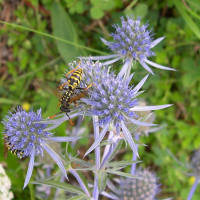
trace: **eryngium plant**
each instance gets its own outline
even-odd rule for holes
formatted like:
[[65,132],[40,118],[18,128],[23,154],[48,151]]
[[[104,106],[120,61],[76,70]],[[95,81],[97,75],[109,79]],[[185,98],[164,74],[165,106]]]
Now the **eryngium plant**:
[[135,175],[140,177],[141,179],[121,178],[117,180],[118,186],[119,187],[114,186],[111,181],[108,181],[107,184],[112,193],[103,192],[102,195],[109,197],[110,199],[125,200],[153,200],[157,197],[156,196],[159,191],[159,185],[155,173],[151,172],[147,169],[141,170],[143,169],[137,169],[135,173]]
[[[150,24],[141,25],[141,17],[139,17],[135,20],[131,17],[127,16],[127,20],[124,19],[124,17],[121,17],[121,26],[115,24],[112,26],[116,29],[115,33],[110,33],[114,40],[114,42],[109,42],[102,38],[101,39],[104,43],[104,44],[108,46],[110,50],[112,50],[115,54],[107,56],[95,56],[91,58],[94,60],[102,60],[106,59],[115,58],[114,59],[103,64],[110,64],[115,62],[123,58],[125,63],[120,72],[118,76],[122,76],[124,73],[129,74],[125,77],[128,77],[130,72],[131,66],[134,61],[138,61],[146,70],[152,74],[154,74],[150,67],[146,64],[148,64],[154,67],[166,70],[175,70],[175,69],[163,66],[155,63],[147,59],[148,57],[155,56],[155,53],[151,49],[164,39],[164,37],[159,38],[153,41],[153,36],[154,34],[152,30],[147,29]],[[88,58],[87,56],[83,58]]]
[[43,149],[47,152],[57,164],[63,173],[66,178],[67,178],[66,170],[60,157],[49,145],[51,141],[60,142],[64,142],[73,141],[78,139],[78,137],[53,137],[53,133],[46,131],[47,125],[39,123],[42,119],[42,110],[40,109],[35,112],[31,108],[28,113],[20,107],[18,107],[14,114],[8,111],[9,115],[6,115],[6,119],[1,122],[4,124],[4,138],[7,144],[11,151],[15,151],[17,156],[20,157],[29,156],[30,160],[28,169],[24,185],[24,189],[26,187],[31,177],[34,165],[35,156],[38,155],[43,156]]
[[[81,109],[84,114],[90,116],[98,116],[98,126],[103,127],[101,138],[105,135],[109,127],[113,126],[120,130],[122,128],[124,135],[115,135],[112,141],[116,141],[118,139],[124,139],[128,142],[132,149],[134,153],[138,155],[131,134],[125,124],[132,124],[140,126],[154,126],[155,124],[148,123],[141,121],[139,117],[134,111],[142,111],[157,110],[165,108],[171,106],[170,104],[157,106],[138,106],[139,99],[138,96],[142,92],[138,92],[143,85],[148,77],[148,75],[143,78],[136,86],[128,86],[133,76],[133,74],[126,79],[124,79],[120,76],[116,76],[109,68],[104,66],[99,62],[93,63],[91,60],[87,61],[82,60],[80,66],[83,70],[83,75],[82,86],[86,87],[91,83],[95,83],[89,90],[89,97],[82,98],[81,101],[82,101],[76,109],[80,111]],[[70,64],[70,68],[73,68],[77,63],[75,62]],[[88,150],[86,154],[93,150],[95,145]]]

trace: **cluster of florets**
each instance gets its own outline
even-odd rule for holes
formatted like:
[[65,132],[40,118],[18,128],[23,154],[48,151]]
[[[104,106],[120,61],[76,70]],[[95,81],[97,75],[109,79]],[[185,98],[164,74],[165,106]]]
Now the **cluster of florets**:
[[83,78],[82,83],[86,86],[94,82],[94,85],[89,89],[90,98],[84,101],[87,105],[91,105],[87,109],[87,113],[90,115],[95,115],[99,117],[99,125],[102,126],[108,123],[114,123],[115,126],[120,126],[120,121],[126,121],[126,119],[135,117],[135,118],[139,117],[135,114],[136,113],[129,110],[131,108],[138,105],[138,99],[134,99],[134,93],[133,88],[128,86],[132,76],[131,76],[126,80],[124,80],[120,77],[115,76],[114,72],[110,72],[109,68],[101,65],[100,63],[93,63],[89,61],[82,61],[81,66],[79,67],[83,68]]
[[[83,74],[82,79],[80,85],[80,87],[86,87],[92,83],[93,83],[97,84],[102,82],[102,78],[108,78],[109,76],[109,70],[110,68],[101,64],[99,61],[95,62],[91,61],[91,59],[87,60],[83,60],[82,58],[81,62],[80,67],[78,67],[83,69]],[[79,64],[76,62],[73,63],[70,63],[69,66],[70,70],[74,69],[75,66]],[[91,90],[94,88],[92,87],[89,89]]]
[[134,175],[144,179],[139,179],[127,178],[125,179],[121,178],[120,181],[120,185],[119,189],[120,191],[120,195],[121,199],[132,200],[138,200],[142,199],[149,200],[154,200],[156,195],[159,191],[159,186],[157,183],[157,179],[155,174],[145,169],[145,170],[138,169]]
[[115,126],[120,126],[120,122],[123,121],[128,121],[128,118],[135,118],[139,117],[135,114],[136,113],[129,110],[129,109],[137,105],[138,105],[138,99],[134,99],[134,94],[131,87],[128,86],[130,80],[124,80],[123,82],[122,78],[115,77],[113,73],[112,73],[107,77],[102,78],[102,82],[97,85],[97,87],[94,87],[92,91],[90,92],[91,98],[90,96],[89,104],[92,106],[90,110],[91,115],[95,115],[99,117],[99,123],[101,126],[110,123],[114,123]]
[[18,156],[21,157],[26,156],[30,156],[33,149],[35,149],[36,154],[40,154],[43,155],[43,150],[41,146],[45,139],[46,138],[48,138],[53,134],[51,133],[43,130],[45,129],[47,125],[39,123],[36,123],[42,120],[41,111],[41,109],[37,110],[37,113],[33,112],[31,108],[29,112],[24,111],[21,107],[18,107],[16,113],[12,114],[11,112],[8,113],[12,116],[6,116],[7,120],[4,120],[3,123],[5,126],[5,130],[4,137],[7,142],[7,145],[9,145],[11,151],[16,151]]
[[148,31],[147,28],[149,25],[147,22],[146,24],[141,26],[140,23],[141,17],[137,17],[135,21],[129,17],[127,15],[127,21],[124,20],[124,17],[121,17],[122,28],[121,26],[113,24],[115,25],[112,26],[116,29],[116,33],[111,33],[111,35],[115,41],[116,42],[107,42],[107,44],[111,50],[122,55],[122,56],[131,57],[136,60],[140,60],[148,58],[147,57],[155,55],[153,51],[149,50],[151,49],[151,43],[153,39],[152,37],[153,35],[152,30]]

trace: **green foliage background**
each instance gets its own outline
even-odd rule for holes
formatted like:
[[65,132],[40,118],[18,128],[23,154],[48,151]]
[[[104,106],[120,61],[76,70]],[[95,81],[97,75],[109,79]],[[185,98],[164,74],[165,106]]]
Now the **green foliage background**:
[[[200,55],[200,0],[168,0],[164,1],[160,0],[133,0],[63,0],[57,1],[49,0],[35,1],[6,1],[0,1],[2,11],[7,4],[15,7],[12,14],[12,18],[7,22],[25,27],[27,29],[9,25],[1,25],[0,36],[6,39],[5,48],[11,52],[12,59],[7,58],[5,64],[1,63],[0,70],[0,118],[3,119],[7,111],[28,102],[35,109],[42,108],[44,117],[50,116],[57,112],[57,99],[40,90],[36,91],[32,84],[33,79],[37,77],[52,84],[57,86],[61,77],[69,62],[76,60],[78,56],[101,55],[108,55],[110,52],[104,44],[100,41],[100,37],[111,40],[109,33],[114,31],[113,23],[120,23],[120,17],[127,15],[142,16],[142,24],[149,20],[150,27],[156,33],[155,38],[166,36],[165,40],[153,49],[157,56],[149,59],[154,62],[177,69],[177,72],[154,69],[155,76],[151,75],[143,87],[146,92],[142,94],[142,98],[146,100],[149,105],[174,104],[172,107],[156,112],[156,124],[166,124],[165,128],[147,137],[142,137],[141,141],[149,147],[139,147],[139,156],[143,162],[139,166],[148,167],[156,172],[162,185],[162,191],[158,198],[171,197],[180,200],[186,199],[192,184],[191,179],[182,173],[183,169],[171,158],[167,151],[168,148],[184,163],[190,160],[192,153],[200,147]],[[33,192],[34,186],[30,184],[24,191],[22,189],[27,167],[28,159],[22,161],[13,155],[9,154],[9,158],[5,161],[1,152],[0,157],[0,163],[4,163],[7,173],[11,179],[13,191],[16,199],[34,198]],[[147,73],[137,62],[134,67],[135,74],[131,84],[137,84]],[[65,135],[65,131],[73,129],[67,122],[54,131],[59,135]],[[83,145],[89,147],[89,140],[84,137],[72,151],[75,155],[78,149],[84,149]],[[85,119],[81,127],[87,127],[85,132],[93,131],[87,126],[92,123],[89,119]],[[198,187],[193,198],[195,200],[199,200],[200,187]],[[132,153],[128,150],[122,159],[131,159]],[[119,62],[112,67],[118,72],[122,64]],[[3,149],[3,139],[0,145],[0,149]],[[0,131],[4,126],[0,124]],[[55,37],[62,39],[57,41]],[[26,29],[36,30],[31,31]]]

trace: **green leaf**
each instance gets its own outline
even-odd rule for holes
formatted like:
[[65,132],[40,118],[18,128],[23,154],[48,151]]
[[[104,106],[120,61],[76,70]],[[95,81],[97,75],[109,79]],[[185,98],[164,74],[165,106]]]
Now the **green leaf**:
[[176,7],[178,11],[186,23],[188,27],[192,30],[195,35],[200,39],[200,31],[198,27],[194,22],[190,16],[189,16],[185,10],[183,4],[179,1],[181,0],[173,0],[174,4]]
[[131,178],[143,179],[143,178],[136,176],[134,176],[130,174],[119,171],[114,170],[110,169],[110,170],[107,169],[106,171],[109,173],[117,175],[126,177]]
[[191,10],[187,8],[186,8],[188,12],[192,15],[194,16],[192,17],[198,18],[196,19],[200,20],[200,16]]
[[93,167],[93,164],[85,161],[78,158],[72,158],[71,161],[75,163],[80,165],[89,167]]
[[99,1],[101,2],[100,6],[103,11],[107,11],[113,9],[115,6],[115,2],[112,0],[108,0],[110,1]]
[[74,170],[79,171],[90,171],[88,170],[93,171],[95,170],[94,166],[93,168],[77,168]]
[[[133,125],[130,129],[129,127],[129,132],[132,134],[136,131],[139,126],[137,125]],[[150,113],[145,116],[139,119],[139,121],[145,122],[153,113]],[[134,142],[136,142],[136,144],[144,145],[145,147],[145,145],[141,143],[133,138]]]
[[51,38],[55,39],[56,40],[76,46],[77,48],[79,47],[81,48],[89,51],[98,53],[102,55],[108,55],[108,53],[106,53],[103,51],[102,51],[88,47],[84,46],[86,45],[81,45],[76,42],[75,42],[61,38],[57,37],[53,35],[48,34],[37,30],[33,29],[23,26],[18,25],[16,24],[10,23],[3,21],[0,20],[0,23],[12,26],[13,27],[21,29],[32,32],[38,34]]
[[77,171],[77,172],[81,179],[87,189],[88,190],[89,190],[87,181],[85,177],[82,173],[81,171]]
[[116,154],[120,148],[123,142],[123,140],[119,140],[121,141],[118,141],[117,145],[113,151],[109,159],[108,158],[108,163],[111,159],[112,161],[112,159]]
[[93,6],[93,8],[92,6],[90,10],[91,16],[92,18],[96,20],[100,19],[104,16],[104,12],[98,7],[97,6]]
[[182,64],[183,68],[186,72],[184,75],[183,73],[182,80],[184,87],[190,87],[196,83],[196,82],[200,80],[200,69],[197,65],[196,67],[195,64],[193,60],[191,58],[187,57],[183,59]]
[[98,188],[100,193],[103,192],[106,186],[107,179],[107,175],[106,171],[99,171],[98,176]]
[[117,161],[115,162],[111,162],[106,165],[108,167],[124,167],[130,165],[134,163],[139,163],[143,161]]
[[144,146],[149,146],[142,143],[134,138],[133,139],[135,144],[141,145]]
[[68,200],[88,200],[92,199],[90,198],[84,194],[80,195],[78,195],[71,198]]
[[105,142],[100,142],[102,143],[98,146],[101,147],[107,145],[111,145],[112,143],[113,142],[103,141]]
[[13,104],[17,102],[18,105],[22,105],[24,103],[22,102],[21,102],[14,100],[4,98],[0,98],[0,103],[5,104]]
[[66,163],[70,163],[70,158],[68,154],[68,149],[69,143],[67,141],[66,146],[65,153],[65,157],[66,161],[65,159]]
[[138,4],[136,7],[135,5],[134,14],[136,16],[140,16],[145,17],[146,16],[148,11],[148,7],[147,4],[143,3]]
[[[60,38],[71,41],[71,42],[78,43],[78,39],[76,31],[70,18],[64,9],[57,1],[53,1],[51,10],[52,16],[52,21],[53,35]],[[81,51],[81,49],[69,44],[65,43],[61,41],[56,41],[56,43],[58,50],[65,62],[67,64],[73,60],[76,59],[77,56],[82,55],[83,55],[83,51]]]
[[35,181],[30,183],[35,184],[42,184],[50,186],[63,190],[73,193],[81,194],[85,193],[82,190],[72,185],[65,183],[63,183],[51,180],[46,181],[40,180],[42,181]]
[[84,11],[84,3],[82,1],[78,1],[76,4],[76,10],[78,14],[82,14]]

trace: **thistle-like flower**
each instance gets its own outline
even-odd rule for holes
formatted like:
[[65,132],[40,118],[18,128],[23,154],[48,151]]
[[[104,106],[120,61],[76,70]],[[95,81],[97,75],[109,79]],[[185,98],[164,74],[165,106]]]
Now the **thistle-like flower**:
[[9,111],[10,116],[6,116],[7,120],[3,120],[2,123],[4,124],[5,128],[4,134],[4,138],[11,152],[15,153],[19,157],[29,156],[30,160],[28,169],[24,185],[24,189],[26,187],[31,177],[34,165],[35,155],[39,155],[43,156],[43,148],[48,153],[57,164],[67,179],[67,176],[65,168],[60,157],[49,145],[50,141],[60,142],[64,142],[73,141],[78,139],[78,137],[52,137],[54,134],[46,130],[47,126],[48,125],[39,123],[42,119],[42,109],[38,109],[36,114],[31,108],[29,112],[24,111],[21,107],[18,107],[15,113],[13,114]]
[[154,34],[152,30],[148,30],[147,28],[150,24],[140,25],[141,16],[134,20],[127,15],[127,21],[125,21],[124,17],[121,17],[122,26],[116,25],[114,23],[113,27],[116,29],[116,32],[111,34],[115,42],[109,42],[102,38],[101,39],[104,44],[108,46],[108,48],[114,52],[115,54],[107,56],[96,56],[91,59],[96,60],[102,60],[106,59],[115,58],[103,64],[110,64],[115,62],[123,58],[125,63],[121,70],[119,74],[121,76],[128,71],[129,73],[133,61],[137,61],[148,71],[153,74],[153,72],[147,64],[148,64],[154,67],[166,70],[176,70],[171,68],[160,65],[148,60],[147,58],[156,55],[151,49],[164,39],[164,37],[159,38],[153,41],[153,36]]
[[[103,66],[99,63],[94,63],[90,61],[86,61],[82,60],[81,63],[80,68],[83,68],[83,73],[82,86],[87,86],[91,83],[96,84],[89,88],[89,97],[81,98],[82,101],[76,109],[78,110],[82,110],[85,115],[94,116],[98,116],[98,124],[103,128],[101,138],[103,137],[110,126],[113,126],[119,129],[122,129],[126,139],[130,145],[133,151],[137,154],[132,137],[126,126],[127,123],[131,123],[135,124],[139,126],[152,126],[155,124],[146,123],[136,119],[140,117],[134,111],[139,111],[156,110],[165,108],[171,106],[170,104],[158,106],[137,106],[140,99],[136,98],[141,92],[138,92],[147,79],[148,75],[143,78],[135,87],[129,85],[130,82],[133,76],[133,74],[125,80],[118,76],[116,77],[114,73],[109,71],[108,67]],[[90,148],[86,154],[95,148],[99,144],[95,144]],[[73,68],[73,62],[70,66],[70,68]],[[120,138],[119,135],[115,137]],[[113,138],[114,141],[116,138]],[[118,133],[120,134],[120,130]]]
[[110,194],[106,192],[104,192],[101,194],[110,198],[110,199],[135,200],[154,200],[156,196],[159,191],[159,185],[155,173],[151,172],[150,171],[146,169],[144,170],[138,169],[135,174],[143,179],[123,178],[117,180],[117,182],[119,186],[118,188],[113,185],[111,181],[107,181],[107,185],[109,188],[113,193]]

